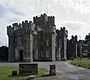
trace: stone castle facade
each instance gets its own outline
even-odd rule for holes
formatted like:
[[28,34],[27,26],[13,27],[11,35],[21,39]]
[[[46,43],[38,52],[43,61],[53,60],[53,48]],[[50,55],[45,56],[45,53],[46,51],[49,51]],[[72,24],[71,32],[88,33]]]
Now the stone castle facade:
[[45,13],[43,14],[39,17],[38,16],[34,17],[33,18],[33,23],[32,21],[28,21],[26,20],[21,23],[15,23],[7,27],[7,31],[9,42],[9,50],[8,61],[52,61],[66,59],[67,57],[66,50],[67,52],[67,43],[68,31],[64,28],[66,27],[64,27],[59,30],[56,29],[55,21],[55,17],[53,16],[47,16]]

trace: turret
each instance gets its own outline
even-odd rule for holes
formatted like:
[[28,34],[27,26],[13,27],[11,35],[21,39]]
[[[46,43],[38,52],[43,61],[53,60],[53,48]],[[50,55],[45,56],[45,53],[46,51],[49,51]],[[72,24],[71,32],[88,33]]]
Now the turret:
[[45,13],[43,15],[42,13],[40,17],[37,17],[39,16],[33,17],[33,21],[35,24],[36,25],[40,26],[45,25],[48,19],[47,20],[48,17]]
[[14,31],[14,28],[12,27],[10,26],[12,25],[8,26],[7,27],[7,32],[8,36],[11,36]]

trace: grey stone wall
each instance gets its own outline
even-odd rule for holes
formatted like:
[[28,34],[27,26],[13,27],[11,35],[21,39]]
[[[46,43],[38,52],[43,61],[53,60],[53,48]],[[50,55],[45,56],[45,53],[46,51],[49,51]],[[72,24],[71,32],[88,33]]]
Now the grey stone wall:
[[64,26],[60,31],[59,29],[57,33],[56,31],[55,18],[54,16],[48,16],[45,14],[44,14],[40,16],[33,17],[33,22],[29,21],[29,22],[26,20],[21,23],[17,24],[19,23],[15,23],[11,26],[8,26],[7,28],[7,32],[9,39],[9,61],[31,61],[32,63],[33,59],[35,61],[52,61],[56,60],[57,56],[59,60],[63,59],[64,57],[66,60],[66,56],[67,40],[68,33]]
[[78,48],[79,44],[78,43],[77,36],[73,36],[72,34],[72,38],[69,40],[68,41],[68,51],[67,52],[68,58],[73,57],[75,58],[78,57]]
[[68,32],[65,28],[64,26],[63,28],[60,28],[62,29],[55,31],[57,32],[56,41],[56,46],[57,44],[56,49],[56,59],[59,60],[67,59],[67,42]]

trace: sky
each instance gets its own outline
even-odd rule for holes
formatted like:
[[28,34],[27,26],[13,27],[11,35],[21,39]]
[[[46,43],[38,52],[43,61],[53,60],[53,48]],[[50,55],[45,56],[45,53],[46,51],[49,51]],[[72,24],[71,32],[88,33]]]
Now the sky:
[[7,46],[8,44],[7,27],[7,26],[17,22],[19,23],[25,20],[29,20],[29,21],[31,20],[32,22],[33,17],[36,16],[41,16],[39,15],[45,13],[49,16],[53,15],[54,17],[55,15],[55,20],[56,28],[59,29],[61,28],[59,27],[66,27],[66,28],[68,31],[68,37],[70,40],[71,35],[77,35],[78,37],[78,39],[84,39],[86,34],[87,35],[90,31],[90,0],[0,0],[0,46]]

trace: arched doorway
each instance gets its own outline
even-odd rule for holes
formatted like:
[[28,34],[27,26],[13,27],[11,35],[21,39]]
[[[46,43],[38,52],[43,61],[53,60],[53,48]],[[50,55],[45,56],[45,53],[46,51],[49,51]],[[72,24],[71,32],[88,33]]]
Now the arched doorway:
[[20,61],[20,62],[24,61],[24,48],[21,46],[19,46],[15,48],[15,61]]
[[23,50],[20,50],[19,53],[20,58],[18,59],[21,61],[23,61]]

